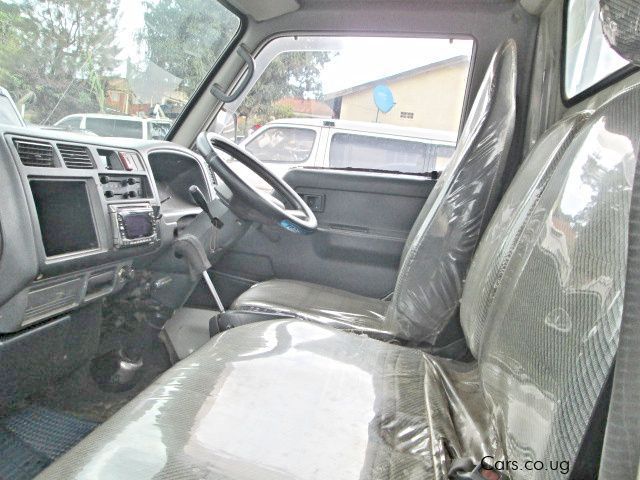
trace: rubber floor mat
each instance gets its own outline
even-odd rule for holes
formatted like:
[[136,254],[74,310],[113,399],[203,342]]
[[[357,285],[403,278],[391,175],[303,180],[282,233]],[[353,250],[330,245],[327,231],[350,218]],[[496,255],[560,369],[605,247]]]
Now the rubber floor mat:
[[0,420],[0,480],[16,480],[31,479],[56,458],[71,448],[95,428],[98,424],[79,419],[68,414],[62,413],[42,407],[30,406]]

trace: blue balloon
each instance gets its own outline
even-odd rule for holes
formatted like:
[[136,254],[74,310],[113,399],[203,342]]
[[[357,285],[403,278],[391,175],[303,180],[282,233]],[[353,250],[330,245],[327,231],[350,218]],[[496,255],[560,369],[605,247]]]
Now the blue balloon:
[[392,92],[387,85],[380,84],[375,87],[373,91],[373,95],[375,104],[380,111],[384,113],[388,112],[392,109],[395,104]]

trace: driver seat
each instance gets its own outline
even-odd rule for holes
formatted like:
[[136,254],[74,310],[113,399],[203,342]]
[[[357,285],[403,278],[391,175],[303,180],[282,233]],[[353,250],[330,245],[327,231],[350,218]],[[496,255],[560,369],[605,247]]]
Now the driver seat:
[[274,279],[256,284],[237,298],[231,306],[231,310],[303,319],[386,340],[399,340],[404,343],[436,345],[453,332],[456,339],[461,336],[455,327],[463,284],[470,263],[481,235],[498,202],[502,175],[510,147],[515,119],[515,100],[517,55],[515,42],[511,38],[502,44],[494,54],[466,122],[454,155],[421,210],[407,238],[392,301],[366,297],[330,287],[299,281]]

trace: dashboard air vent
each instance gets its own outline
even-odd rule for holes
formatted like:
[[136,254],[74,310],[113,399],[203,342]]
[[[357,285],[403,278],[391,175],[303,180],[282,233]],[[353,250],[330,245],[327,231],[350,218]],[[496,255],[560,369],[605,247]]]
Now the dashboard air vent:
[[36,142],[28,140],[21,140],[15,139],[14,142],[18,155],[23,165],[27,166],[42,167],[54,167],[53,154],[53,149],[52,144]]
[[68,168],[83,169],[90,169],[95,168],[88,149],[84,146],[64,144],[57,144],[58,149],[65,164]]

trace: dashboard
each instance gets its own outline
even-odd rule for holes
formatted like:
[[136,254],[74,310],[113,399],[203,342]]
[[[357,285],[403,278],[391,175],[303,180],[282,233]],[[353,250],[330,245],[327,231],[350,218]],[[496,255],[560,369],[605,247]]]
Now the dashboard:
[[213,177],[203,159],[192,151],[168,142],[89,137],[67,133],[8,126],[0,130],[0,281],[0,334],[16,332],[119,290],[131,278],[135,262],[142,258],[158,256],[171,247],[180,219],[195,217],[201,210],[189,198],[188,187],[194,184],[211,197],[213,193]]

